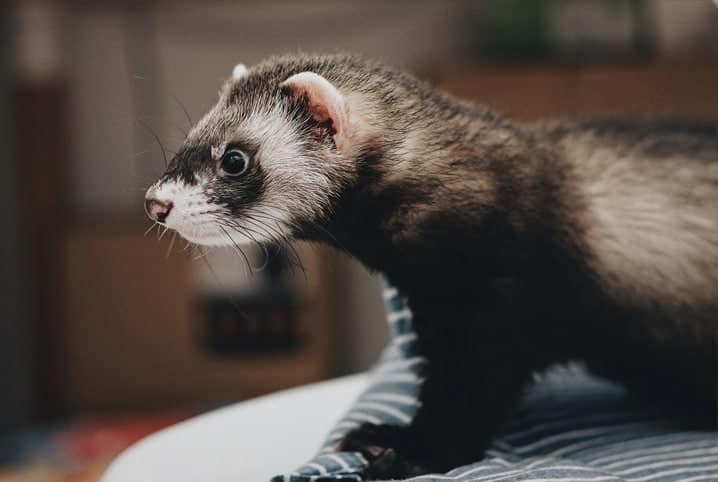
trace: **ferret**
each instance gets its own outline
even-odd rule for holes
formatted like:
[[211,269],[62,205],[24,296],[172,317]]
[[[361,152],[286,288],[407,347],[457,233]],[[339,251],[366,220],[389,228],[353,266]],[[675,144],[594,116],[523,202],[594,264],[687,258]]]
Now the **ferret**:
[[593,120],[522,124],[510,121],[484,107],[456,99],[399,70],[351,55],[292,55],[272,58],[252,67],[237,66],[214,107],[193,127],[164,175],[146,192],[146,209],[151,219],[177,231],[192,243],[213,246],[252,242],[269,243],[297,240],[324,243],[350,254],[371,270],[380,271],[406,296],[413,312],[420,351],[429,360],[418,413],[408,427],[366,424],[349,433],[338,448],[362,452],[369,462],[367,478],[394,479],[430,472],[442,472],[480,459],[534,373],[556,363],[580,359],[595,373],[619,381],[654,402],[684,407],[686,413],[716,414],[718,375],[718,123],[700,122]]

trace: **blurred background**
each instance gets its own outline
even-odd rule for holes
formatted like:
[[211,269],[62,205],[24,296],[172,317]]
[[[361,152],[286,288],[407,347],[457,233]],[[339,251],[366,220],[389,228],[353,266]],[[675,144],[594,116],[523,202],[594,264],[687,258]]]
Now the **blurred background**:
[[248,250],[246,261],[233,250],[197,251],[171,235],[150,229],[142,208],[144,190],[164,170],[163,151],[170,157],[188,129],[216,100],[217,90],[238,61],[249,65],[275,53],[353,51],[398,65],[458,95],[490,105],[516,120],[530,121],[552,116],[631,115],[718,119],[718,7],[710,0],[404,0],[392,1],[283,0],[203,1],[37,1],[0,2],[0,211],[2,230],[0,273],[0,481],[96,481],[105,464],[120,450],[150,432],[208,409],[290,387],[366,369],[387,341],[378,279],[351,260],[320,247],[300,245],[265,259],[264,253]]

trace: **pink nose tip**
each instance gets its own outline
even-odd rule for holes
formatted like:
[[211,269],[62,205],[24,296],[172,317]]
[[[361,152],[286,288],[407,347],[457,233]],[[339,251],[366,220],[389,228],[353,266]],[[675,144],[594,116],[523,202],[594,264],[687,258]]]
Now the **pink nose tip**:
[[173,205],[172,201],[165,201],[167,202],[157,200],[157,199],[150,198],[145,200],[145,209],[148,216],[153,220],[161,223],[164,222],[172,209]]

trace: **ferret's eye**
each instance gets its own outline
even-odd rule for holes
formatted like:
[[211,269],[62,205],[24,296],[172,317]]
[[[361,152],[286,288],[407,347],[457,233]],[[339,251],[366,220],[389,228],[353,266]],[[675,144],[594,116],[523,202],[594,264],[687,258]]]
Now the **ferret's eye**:
[[241,151],[237,150],[230,150],[222,156],[220,167],[223,173],[229,176],[238,176],[244,173],[247,169],[249,165],[249,161],[247,155]]

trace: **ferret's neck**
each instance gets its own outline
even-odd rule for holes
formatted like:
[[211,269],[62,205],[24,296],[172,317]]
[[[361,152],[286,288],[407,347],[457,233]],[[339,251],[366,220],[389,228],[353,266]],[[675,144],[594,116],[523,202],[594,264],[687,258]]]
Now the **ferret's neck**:
[[357,184],[346,189],[330,219],[321,227],[323,240],[353,255],[371,269],[387,272],[410,273],[422,266],[434,268],[436,264],[457,267],[466,256],[475,259],[485,256],[484,265],[500,264],[504,260],[496,253],[509,251],[512,244],[525,237],[524,231],[533,229],[531,221],[543,207],[541,161],[536,159],[529,137],[520,129],[490,114],[459,105],[452,110],[448,109],[418,118],[409,129],[388,132],[384,143],[379,144],[359,161],[360,170]]

